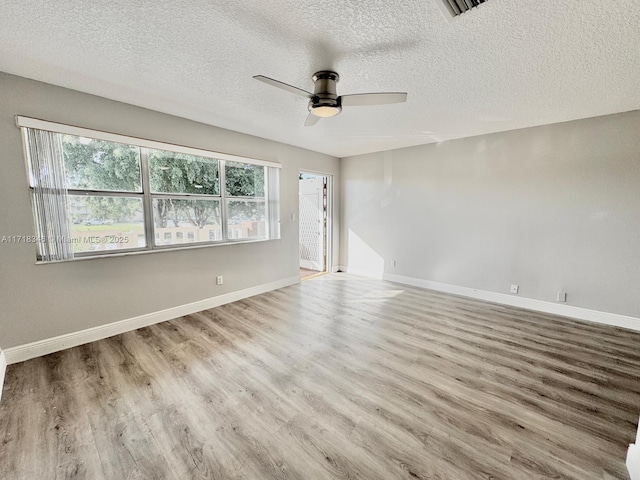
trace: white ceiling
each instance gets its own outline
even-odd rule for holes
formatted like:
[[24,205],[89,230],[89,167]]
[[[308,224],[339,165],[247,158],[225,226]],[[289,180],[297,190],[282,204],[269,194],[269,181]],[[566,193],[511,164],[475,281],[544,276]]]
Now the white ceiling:
[[[0,70],[207,123],[342,157],[357,154],[631,110],[640,109],[640,9],[636,0],[491,0],[470,12],[449,22],[433,0],[159,0],[112,0],[105,2],[82,0],[3,0],[0,9]],[[340,75],[339,94],[384,91],[408,91],[407,104],[346,108],[340,116],[303,128],[307,100],[253,80],[252,75],[266,75],[308,90],[312,89],[311,74],[320,69],[335,69]]]

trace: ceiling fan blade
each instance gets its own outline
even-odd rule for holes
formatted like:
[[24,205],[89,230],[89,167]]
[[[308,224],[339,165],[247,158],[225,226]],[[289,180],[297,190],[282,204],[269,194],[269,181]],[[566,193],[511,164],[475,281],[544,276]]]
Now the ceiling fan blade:
[[305,121],[304,126],[312,126],[319,122],[320,118],[320,117],[317,116],[312,114],[313,113],[309,113]]
[[304,97],[309,98],[314,95],[311,93],[296,87],[262,75],[258,75],[253,77],[254,79],[258,80],[267,84]]
[[340,97],[342,106],[361,106],[378,105],[400,103],[407,101],[407,93],[403,92],[382,92],[380,93],[370,93],[346,95]]

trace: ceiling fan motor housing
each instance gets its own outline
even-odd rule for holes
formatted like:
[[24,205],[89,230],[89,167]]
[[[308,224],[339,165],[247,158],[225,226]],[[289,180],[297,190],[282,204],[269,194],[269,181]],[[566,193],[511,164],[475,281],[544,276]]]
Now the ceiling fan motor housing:
[[329,117],[334,116],[340,113],[342,109],[340,99],[337,94],[337,90],[336,85],[339,80],[339,76],[336,72],[330,71],[320,71],[315,73],[313,77],[314,85],[314,93],[310,100],[308,107],[309,111],[313,114],[320,117]]

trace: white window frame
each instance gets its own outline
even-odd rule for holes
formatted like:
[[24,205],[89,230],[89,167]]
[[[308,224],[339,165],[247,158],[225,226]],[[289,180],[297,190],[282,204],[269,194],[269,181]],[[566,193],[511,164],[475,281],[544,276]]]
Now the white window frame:
[[[179,145],[63,124],[16,115],[16,125],[24,131],[23,139],[26,143],[26,128],[35,129],[135,146],[140,149],[141,191],[133,192],[69,188],[67,194],[76,196],[83,195],[140,198],[142,202],[146,246],[123,249],[80,252],[75,254],[73,259],[60,261],[69,261],[92,258],[107,257],[204,247],[275,240],[280,238],[279,192],[278,179],[276,174],[276,187],[269,188],[270,180],[269,168],[265,168],[265,197],[235,197],[226,195],[225,169],[226,161],[280,169],[281,163]],[[155,245],[155,232],[153,202],[157,198],[169,198],[193,200],[202,199],[217,200],[220,204],[221,239],[194,243],[177,243],[169,245]],[[218,166],[220,187],[218,195],[196,194],[151,193],[147,148],[208,158],[218,161]],[[227,200],[259,200],[265,202],[265,213],[266,233],[265,238],[232,238],[229,234],[227,208]],[[33,189],[33,175],[27,161],[28,182],[29,188]],[[36,263],[54,263],[49,261],[45,262],[40,261]]]

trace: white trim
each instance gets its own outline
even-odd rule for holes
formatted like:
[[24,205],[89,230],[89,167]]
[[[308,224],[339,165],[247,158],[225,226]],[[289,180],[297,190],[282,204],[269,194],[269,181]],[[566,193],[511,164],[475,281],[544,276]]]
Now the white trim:
[[[334,227],[334,174],[306,169],[300,169],[298,173],[323,177],[327,178],[327,228],[325,234],[325,245],[327,253],[325,261],[326,263],[324,272],[336,273],[337,271],[333,265],[334,255],[334,239],[333,241]],[[298,221],[300,218],[300,206],[298,203]],[[315,270],[313,267],[303,267],[301,264],[300,267]],[[298,201],[300,191],[299,184],[298,186]]]
[[7,366],[7,362],[6,357],[4,351],[3,352],[1,348],[0,351],[0,400],[1,402],[3,388],[4,384],[5,375]]
[[525,309],[547,313],[624,328],[640,332],[640,318],[605,312],[567,305],[549,302],[517,296],[487,291],[409,277],[385,273],[373,272],[358,269],[354,270],[347,267],[341,267],[342,271],[375,278],[381,278],[388,281],[478,299],[500,304],[513,306]]
[[629,474],[630,480],[640,480],[640,443],[636,443],[629,446],[627,454],[626,463],[627,469]]
[[341,267],[339,265],[335,265],[331,267],[330,273],[337,273],[341,271]]
[[222,246],[238,245],[276,241],[280,241],[281,237],[277,238],[255,239],[242,239],[238,240],[221,242],[219,241],[207,243],[192,244],[174,244],[182,246],[158,247],[151,249],[147,249],[133,250],[129,250],[125,252],[119,252],[104,254],[77,256],[71,259],[47,261],[35,260],[34,265],[46,265],[71,262],[109,258],[118,257],[147,254],[161,252],[172,252]]
[[492,292],[414,278],[390,274],[384,274],[383,279],[390,281],[453,294],[474,298],[496,303],[518,307],[525,309],[554,314],[577,319],[640,331],[640,318],[593,310],[568,305],[549,302],[517,296]]
[[127,319],[104,325],[83,330],[6,349],[6,359],[8,364],[13,364],[76,346],[99,340],[140,328],[219,306],[295,284],[300,283],[300,278],[296,276],[283,279],[278,281],[260,285],[187,304]]
[[101,131],[80,127],[46,121],[22,116],[16,116],[16,123],[17,127],[31,128],[65,134],[88,137],[102,140],[164,150],[215,159],[234,161],[276,168],[281,168],[281,163],[229,154],[173,144],[152,140]]

